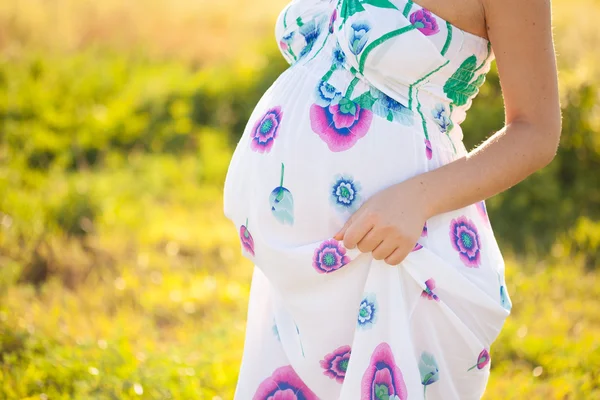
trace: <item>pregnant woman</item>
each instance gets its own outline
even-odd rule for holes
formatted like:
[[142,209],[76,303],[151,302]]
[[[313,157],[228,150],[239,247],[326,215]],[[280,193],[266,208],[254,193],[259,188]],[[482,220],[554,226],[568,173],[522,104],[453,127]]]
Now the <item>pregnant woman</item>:
[[[244,352],[235,396],[236,400],[330,400],[479,399],[484,393],[491,363],[490,349],[512,307],[504,279],[504,262],[487,215],[484,200],[512,186],[551,161],[557,150],[561,126],[549,0],[419,0],[293,0],[280,12],[275,29],[280,50],[290,65],[261,97],[234,152],[224,185],[224,211],[239,231],[242,251],[254,264]],[[495,57],[500,75],[506,114],[506,126],[471,152],[464,149],[461,124]]]

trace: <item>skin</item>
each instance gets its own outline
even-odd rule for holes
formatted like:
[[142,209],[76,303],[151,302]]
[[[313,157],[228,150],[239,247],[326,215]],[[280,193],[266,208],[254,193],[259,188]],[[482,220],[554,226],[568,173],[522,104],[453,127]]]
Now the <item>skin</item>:
[[[509,189],[552,161],[557,152],[562,125],[558,89],[556,59],[552,36],[550,0],[455,0],[457,7],[471,5],[470,12],[465,11],[465,15],[483,14],[479,20],[485,27],[495,53],[505,108],[505,126],[465,156],[434,170],[421,174],[380,191],[368,199],[348,220],[344,226],[334,237],[350,249],[357,247],[362,252],[372,252],[373,259],[382,260],[391,265],[397,265],[408,255],[420,236],[425,221],[435,215],[465,207]],[[427,7],[442,18],[454,6],[437,0],[422,0],[419,4]],[[471,19],[470,32],[484,36],[477,28],[477,23]],[[460,190],[456,190],[456,176],[469,177],[461,181]],[[458,17],[454,19],[457,27],[467,26],[466,19],[464,25]]]

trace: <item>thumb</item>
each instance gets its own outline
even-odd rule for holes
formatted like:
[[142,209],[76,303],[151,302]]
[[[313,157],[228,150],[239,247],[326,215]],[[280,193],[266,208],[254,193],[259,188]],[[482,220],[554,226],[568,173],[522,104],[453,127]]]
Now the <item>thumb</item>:
[[334,239],[338,240],[338,241],[342,240],[344,236],[346,231],[352,223],[353,217],[351,216],[346,222],[342,228],[338,231],[334,237]]

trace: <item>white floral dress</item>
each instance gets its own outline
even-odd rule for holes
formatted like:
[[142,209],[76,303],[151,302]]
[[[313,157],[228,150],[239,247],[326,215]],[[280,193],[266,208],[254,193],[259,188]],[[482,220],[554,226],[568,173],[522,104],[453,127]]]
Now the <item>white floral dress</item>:
[[[490,350],[512,306],[505,286],[503,262],[483,202],[429,218],[412,252],[397,267],[373,259],[371,254],[346,248],[332,237],[367,198],[387,187],[450,162],[466,154],[460,125],[489,70],[493,55],[489,41],[459,29],[409,0],[293,0],[280,12],[275,31],[280,50],[290,65],[261,97],[234,152],[224,186],[224,213],[239,229],[242,252],[255,263],[250,297],[245,346],[235,398],[239,400],[329,400],[480,399],[485,389],[490,369]],[[456,191],[469,176],[456,177]]]

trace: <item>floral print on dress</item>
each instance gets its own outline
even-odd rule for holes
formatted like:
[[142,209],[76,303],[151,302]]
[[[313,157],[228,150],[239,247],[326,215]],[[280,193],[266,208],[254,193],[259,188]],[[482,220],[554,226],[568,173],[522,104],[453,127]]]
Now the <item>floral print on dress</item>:
[[271,207],[271,211],[276,220],[284,224],[294,225],[294,205],[292,193],[287,188],[283,187],[284,173],[284,165],[282,162],[281,169],[280,185],[272,191],[269,197],[269,202]]
[[308,387],[297,374],[291,365],[288,365],[277,368],[270,377],[262,381],[252,399],[255,400],[320,400]]
[[432,147],[430,140],[426,139],[424,139],[426,154],[427,159],[430,160],[432,159],[433,152]]
[[384,400],[393,399],[406,400],[408,396],[407,388],[401,371],[396,364],[392,351],[388,343],[381,342],[374,350],[371,356],[369,365],[363,376],[362,382],[361,400]]
[[339,383],[343,383],[346,373],[351,353],[351,347],[347,345],[338,348],[331,353],[327,354],[319,363],[324,370],[323,374],[335,380]]
[[343,267],[351,261],[350,257],[346,255],[346,250],[336,239],[328,239],[321,243],[320,246],[315,249],[313,259],[313,267],[320,273],[324,274],[333,272]]
[[452,246],[459,254],[460,258],[465,266],[472,268],[478,268],[481,261],[481,246],[478,231],[475,225],[471,220],[464,216],[461,216],[451,221],[450,232],[450,238]]
[[338,104],[340,99],[342,98],[342,93],[335,87],[329,83],[325,81],[321,80],[316,87],[315,96],[315,104],[316,104],[322,107],[326,107],[332,104]]
[[414,124],[413,112],[402,104],[381,91],[376,91],[376,100],[372,107],[372,111],[377,115],[390,121],[396,121],[406,126],[410,126]]
[[410,20],[411,24],[415,26],[420,32],[427,36],[433,35],[439,32],[439,28],[436,19],[429,10],[424,8],[414,12],[410,16]]
[[254,241],[248,229],[248,219],[246,219],[246,224],[240,226],[240,230],[239,233],[241,242],[244,249],[245,250],[253,256],[255,256],[254,247]]
[[439,380],[439,368],[436,360],[434,356],[427,352],[423,352],[419,361],[418,366],[421,378],[421,383],[424,388],[424,396],[426,399],[426,392],[427,386],[431,385]]
[[484,201],[483,200],[476,203],[475,204],[478,212],[481,217],[485,223],[489,225],[490,223],[489,218],[486,206]]
[[450,129],[452,122],[449,116],[449,112],[445,105],[441,103],[437,103],[431,111],[434,121],[439,128],[440,132],[445,133]]
[[417,251],[423,248],[423,247],[420,243],[416,243],[411,251],[412,252]]
[[351,24],[352,32],[349,41],[349,46],[350,50],[354,55],[358,55],[364,48],[369,37],[369,33],[371,28],[368,22],[364,21],[358,21]]
[[334,22],[336,21],[337,17],[337,9],[334,9],[330,17],[328,31],[329,29],[329,33],[333,33],[334,29]]
[[360,304],[359,309],[358,315],[357,322],[358,327],[362,329],[368,329],[372,327],[376,322],[378,317],[379,309],[375,296],[375,294],[370,293],[364,297]]
[[255,123],[250,133],[250,145],[253,150],[262,153],[266,153],[270,151],[276,138],[283,114],[280,107],[276,106],[266,111],[266,113],[259,119]]
[[498,272],[498,279],[500,287],[500,302],[502,307],[508,311],[510,311],[512,307],[512,304],[509,298],[507,293],[506,286],[503,274],[502,274]]
[[480,370],[484,368],[489,364],[490,360],[490,356],[488,350],[484,348],[480,353],[477,360],[477,363],[466,371],[470,371],[475,368],[479,369]]
[[332,185],[330,200],[337,210],[343,212],[353,212],[357,210],[360,204],[361,198],[360,194],[361,188],[360,183],[354,180],[352,176],[339,174],[334,177],[334,181]]
[[421,234],[421,237],[427,237],[428,235],[428,233],[427,222],[425,221]]
[[426,281],[425,282],[425,289],[421,292],[421,297],[427,298],[430,300],[434,300],[439,302],[439,298],[434,292],[435,287],[436,289],[435,279],[431,278]]
[[332,152],[339,152],[347,150],[353,147],[358,140],[366,135],[370,127],[372,119],[372,112],[367,109],[362,108],[353,101],[344,97],[336,104],[332,104],[324,107],[317,104],[313,104],[310,109],[310,122],[312,130],[324,141]]

